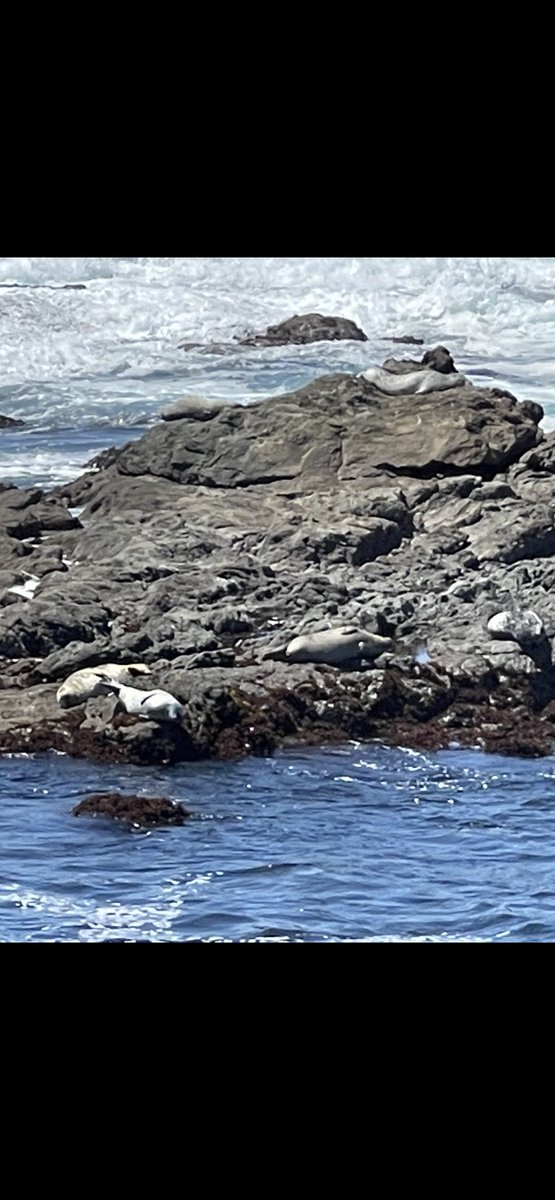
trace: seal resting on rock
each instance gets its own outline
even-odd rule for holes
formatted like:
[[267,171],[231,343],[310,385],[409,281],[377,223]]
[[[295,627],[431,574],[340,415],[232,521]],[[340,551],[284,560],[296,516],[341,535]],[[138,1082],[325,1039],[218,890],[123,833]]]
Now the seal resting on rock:
[[286,660],[292,662],[321,662],[333,665],[355,659],[373,659],[393,647],[392,639],[371,633],[364,629],[351,625],[297,636],[288,644],[285,652]]
[[512,641],[517,643],[525,654],[532,659],[539,671],[549,671],[552,667],[552,647],[543,622],[539,615],[531,609],[519,610],[515,607],[511,610],[503,610],[493,615],[488,621],[487,628],[492,638]]
[[160,689],[145,691],[124,685],[113,679],[106,676],[101,682],[101,692],[115,692],[127,713],[155,721],[170,721],[177,720],[182,716],[183,706],[172,694]]
[[371,366],[366,370],[359,373],[359,377],[365,379],[383,392],[390,395],[412,394],[421,394],[466,385],[467,381],[464,375],[457,372],[445,373],[431,369],[417,370],[412,372],[398,373],[375,366]]
[[493,638],[512,640],[522,645],[532,644],[542,641],[546,636],[544,626],[540,617],[532,610],[513,611],[503,610],[492,616],[488,622],[487,628]]
[[142,663],[122,664],[109,663],[101,666],[81,669],[71,674],[57,690],[56,699],[60,707],[64,709],[83,703],[89,698],[103,693],[102,685],[105,676],[118,680],[127,676],[133,677],[140,674],[150,673],[150,669]]

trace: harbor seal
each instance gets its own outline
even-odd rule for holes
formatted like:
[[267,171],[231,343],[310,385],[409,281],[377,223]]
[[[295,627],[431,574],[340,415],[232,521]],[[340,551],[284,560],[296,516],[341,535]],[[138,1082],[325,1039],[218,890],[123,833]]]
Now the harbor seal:
[[360,373],[358,377],[366,380],[371,383],[381,391],[389,395],[414,394],[422,394],[467,385],[467,380],[463,374],[456,372],[447,374],[431,369],[418,370],[410,372],[401,373],[393,372],[377,366],[372,366]]
[[182,716],[183,706],[172,694],[160,689],[145,691],[124,685],[111,678],[106,677],[100,681],[100,693],[114,692],[117,696],[127,713],[143,718],[160,722],[177,720]]
[[324,662],[332,665],[362,658],[370,660],[393,648],[392,639],[371,633],[356,626],[351,625],[297,636],[288,644],[285,652],[286,660],[292,662]]
[[546,636],[544,626],[540,617],[532,610],[511,611],[503,610],[491,617],[487,625],[488,631],[493,638],[505,639],[515,641],[522,646],[541,642]]
[[518,644],[522,652],[530,658],[540,672],[551,671],[553,666],[552,661],[552,645],[542,620],[537,613],[532,610],[519,610],[515,607],[511,610],[503,610],[493,615],[487,623],[487,628],[492,638],[508,640]]
[[150,673],[150,669],[142,663],[122,664],[109,663],[102,666],[81,669],[73,673],[61,684],[56,694],[56,700],[60,707],[64,709],[83,703],[91,697],[102,694],[101,684],[104,676],[108,675],[112,678],[118,680],[127,676],[132,678],[136,675]]

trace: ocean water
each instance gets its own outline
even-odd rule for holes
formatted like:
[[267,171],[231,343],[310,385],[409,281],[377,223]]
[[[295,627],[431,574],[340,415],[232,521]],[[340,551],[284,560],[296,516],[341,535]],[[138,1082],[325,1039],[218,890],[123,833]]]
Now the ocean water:
[[[0,939],[7,941],[74,940],[252,940],[291,941],[396,940],[549,940],[555,937],[553,858],[555,854],[555,758],[521,761],[454,749],[430,756],[376,745],[350,745],[230,763],[204,763],[157,771],[91,765],[60,756],[1,758]],[[0,258],[0,413],[24,419],[23,429],[0,432],[0,480],[48,487],[75,477],[97,451],[141,435],[165,404],[189,393],[244,403],[290,390],[326,372],[359,370],[390,355],[421,356],[420,347],[395,346],[385,339],[408,333],[449,347],[459,368],[479,383],[494,384],[544,405],[546,430],[555,429],[555,259],[429,258],[414,259]],[[70,809],[89,791],[122,789],[183,800],[197,815],[182,828],[142,832],[97,818],[73,818]],[[370,341],[254,350],[233,345],[225,354],[206,347],[306,311],[347,316],[363,327]],[[190,353],[177,349],[181,340],[205,343]]]
[[[55,755],[33,760],[15,756],[1,763],[0,941],[349,941],[546,940],[555,937],[555,761],[510,759],[455,749],[431,755],[400,748],[351,744],[343,747],[288,751],[269,758],[185,765],[172,770],[101,767]],[[145,795],[165,795],[182,802],[196,814],[182,827],[141,831],[101,817],[75,817],[70,811],[86,791],[116,786]]]

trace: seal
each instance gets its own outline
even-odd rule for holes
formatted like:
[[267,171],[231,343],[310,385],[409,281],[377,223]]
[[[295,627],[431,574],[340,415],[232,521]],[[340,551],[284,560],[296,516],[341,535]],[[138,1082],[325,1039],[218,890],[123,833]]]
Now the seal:
[[102,694],[103,676],[108,675],[114,679],[120,679],[128,676],[132,678],[136,675],[150,673],[150,669],[142,663],[122,664],[109,663],[101,666],[81,669],[71,674],[57,690],[56,699],[60,707],[64,709],[83,703],[91,697]]
[[414,394],[421,394],[467,385],[467,380],[463,374],[456,372],[447,374],[431,369],[418,370],[413,372],[397,373],[376,366],[372,366],[360,373],[358,377],[366,380],[371,383],[381,391],[389,395]]
[[487,629],[493,638],[512,640],[521,645],[533,644],[542,641],[546,636],[544,625],[540,617],[532,610],[525,610],[519,611],[515,609],[514,611],[505,610],[497,612],[488,620]]
[[145,691],[124,685],[106,675],[100,682],[100,693],[115,692],[119,700],[127,713],[143,718],[160,722],[177,720],[182,716],[183,706],[172,694],[160,689]]
[[285,652],[286,660],[292,662],[321,662],[333,665],[358,659],[372,660],[393,647],[392,639],[371,633],[356,626],[350,625],[297,636],[287,646]]
[[487,623],[487,629],[492,638],[517,642],[522,652],[530,658],[540,672],[552,671],[552,646],[543,622],[540,616],[532,610],[518,610],[515,605],[512,610],[502,610],[493,615]]

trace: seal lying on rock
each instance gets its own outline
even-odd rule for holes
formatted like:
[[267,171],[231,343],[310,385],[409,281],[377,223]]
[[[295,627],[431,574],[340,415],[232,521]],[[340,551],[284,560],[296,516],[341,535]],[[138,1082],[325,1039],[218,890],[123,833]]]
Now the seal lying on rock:
[[512,641],[517,643],[525,654],[532,659],[539,671],[545,672],[552,669],[552,647],[542,620],[533,610],[518,610],[514,607],[513,610],[503,610],[493,615],[488,621],[487,628],[492,638]]
[[286,660],[292,662],[322,662],[330,664],[342,663],[354,659],[373,659],[393,647],[392,639],[375,634],[351,625],[297,636],[288,644],[285,652]]
[[147,719],[158,721],[170,721],[179,719],[183,712],[183,707],[179,701],[169,693],[160,689],[146,691],[126,686],[111,678],[105,677],[101,682],[101,691],[116,693],[126,712]]
[[56,699],[61,708],[65,709],[83,703],[91,697],[102,694],[103,690],[101,686],[105,676],[118,680],[127,676],[133,677],[140,674],[150,673],[150,669],[142,663],[122,664],[107,663],[101,666],[81,669],[71,674],[57,690]]
[[492,616],[488,622],[487,628],[492,637],[503,639],[512,640],[522,645],[533,644],[543,640],[546,636],[544,626],[540,617],[532,610],[513,611],[503,610]]
[[400,374],[377,366],[372,366],[359,374],[359,378],[363,378],[388,395],[412,394],[421,394],[466,385],[467,381],[463,374],[456,372],[447,374],[431,369],[419,370]]

